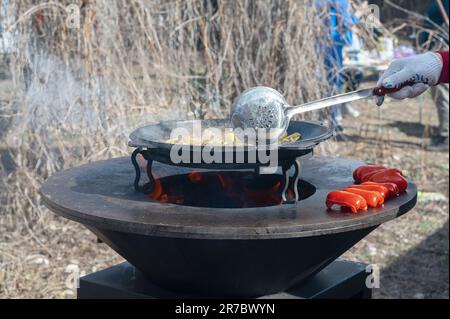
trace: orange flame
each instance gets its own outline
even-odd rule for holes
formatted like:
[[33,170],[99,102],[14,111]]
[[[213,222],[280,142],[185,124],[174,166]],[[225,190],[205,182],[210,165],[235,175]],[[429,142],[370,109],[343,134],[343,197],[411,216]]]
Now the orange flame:
[[[274,180],[272,184],[268,184],[266,189],[259,186],[254,188],[246,185],[241,180],[243,175],[233,172],[228,173],[216,172],[203,174],[203,172],[193,171],[185,175],[180,175],[178,181],[174,175],[160,179],[155,176],[153,191],[148,196],[154,200],[157,200],[163,203],[182,204],[195,204],[199,201],[204,203],[217,197],[219,203],[224,200],[228,201],[234,205],[242,205],[239,207],[262,207],[268,205],[282,204],[282,199],[279,193],[281,182],[280,180]],[[293,195],[292,190],[288,190],[288,197]]]
[[200,172],[192,171],[188,176],[189,180],[193,183],[198,183],[202,181],[203,180],[203,176]]

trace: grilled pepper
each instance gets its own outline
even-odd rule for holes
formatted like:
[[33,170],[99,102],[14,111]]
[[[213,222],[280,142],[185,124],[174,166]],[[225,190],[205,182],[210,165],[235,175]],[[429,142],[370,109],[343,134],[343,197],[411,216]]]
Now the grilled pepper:
[[381,197],[382,195],[384,199],[388,198],[389,192],[388,188],[382,185],[364,185],[361,184],[357,185],[353,185],[349,187],[353,188],[360,189],[368,191],[375,191],[381,194]]
[[368,165],[366,166],[361,166],[354,170],[353,175],[353,177],[356,182],[360,182],[363,175],[365,175],[368,173],[376,171],[383,169],[387,168],[386,167],[377,165]]
[[394,183],[386,182],[380,183],[368,181],[366,182],[364,182],[360,185],[381,185],[387,188],[389,191],[388,197],[394,197],[398,195],[399,194],[399,190],[397,185]]
[[365,199],[361,196],[354,193],[346,192],[347,191],[342,191],[336,190],[338,191],[332,191],[327,195],[326,202],[327,209],[331,209],[333,205],[337,205],[345,207],[349,207],[353,213],[357,213],[359,209],[360,210],[367,210],[367,203]]
[[349,187],[342,190],[360,195],[361,196],[366,200],[368,206],[373,207],[377,207],[383,205],[384,201],[384,199],[383,195],[379,192],[375,191],[371,191],[358,188],[352,188],[352,186]]
[[380,183],[392,183],[396,184],[399,190],[399,192],[402,192],[406,190],[408,186],[408,182],[407,181],[397,169],[389,168],[391,169],[387,169],[381,170],[372,175],[367,181],[375,182]]
[[383,171],[388,170],[392,171],[394,174],[394,172],[400,175],[401,176],[403,176],[403,174],[401,170],[394,168],[384,168],[386,169],[376,170],[378,171],[373,171],[363,175],[360,180],[360,182],[361,182],[371,181],[371,178],[375,175]]

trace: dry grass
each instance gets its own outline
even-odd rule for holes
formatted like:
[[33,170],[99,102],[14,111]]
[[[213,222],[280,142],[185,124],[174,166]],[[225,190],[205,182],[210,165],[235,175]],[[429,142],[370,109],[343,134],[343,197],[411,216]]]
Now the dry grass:
[[[33,1],[9,1],[8,16],[15,17],[12,30],[16,33],[16,47],[11,59],[15,95],[4,108],[3,114],[12,118],[12,123],[4,139],[5,146],[9,149],[16,168],[15,173],[6,178],[7,196],[3,222],[14,228],[14,222],[28,223],[30,232],[36,224],[45,224],[47,211],[40,206],[36,192],[42,180],[56,171],[85,162],[130,153],[126,146],[128,132],[142,123],[165,119],[220,117],[226,116],[233,98],[245,88],[259,84],[275,87],[284,93],[289,101],[300,102],[323,96],[327,86],[315,45],[326,42],[323,23],[315,9],[297,1],[222,1],[213,9],[211,0],[206,6],[200,1],[77,1],[82,8],[80,29],[68,29],[65,23],[66,15],[59,6],[39,6]],[[43,21],[36,17],[43,14]]]

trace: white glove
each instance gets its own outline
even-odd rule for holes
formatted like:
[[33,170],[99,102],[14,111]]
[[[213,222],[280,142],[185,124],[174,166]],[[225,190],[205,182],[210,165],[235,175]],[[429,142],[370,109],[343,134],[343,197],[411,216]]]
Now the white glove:
[[[443,62],[441,57],[438,53],[430,52],[401,59],[395,60],[390,64],[388,68],[380,77],[377,83],[377,87],[394,88],[399,86],[408,81],[415,82],[415,85],[405,87],[394,93],[388,94],[391,98],[399,99],[414,98],[426,91],[429,87],[437,84],[439,80],[443,66]],[[377,97],[377,105],[381,105],[383,103],[384,97]]]

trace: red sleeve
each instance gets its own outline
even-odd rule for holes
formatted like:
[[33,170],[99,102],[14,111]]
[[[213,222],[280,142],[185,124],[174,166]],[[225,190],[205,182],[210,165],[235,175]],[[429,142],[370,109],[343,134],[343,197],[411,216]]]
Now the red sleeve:
[[449,83],[449,51],[438,51],[437,54],[438,52],[441,56],[443,61],[443,66],[439,80],[438,84],[439,83]]

